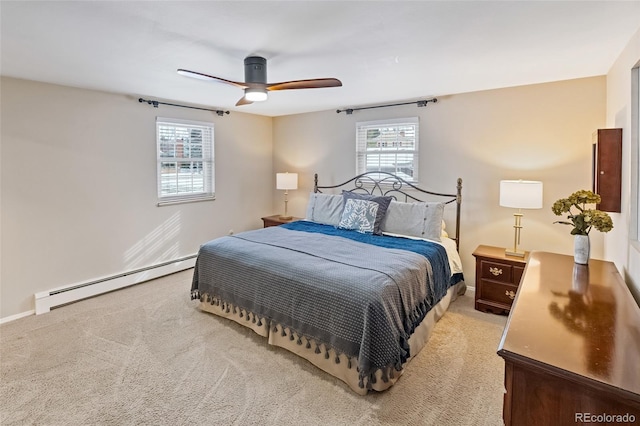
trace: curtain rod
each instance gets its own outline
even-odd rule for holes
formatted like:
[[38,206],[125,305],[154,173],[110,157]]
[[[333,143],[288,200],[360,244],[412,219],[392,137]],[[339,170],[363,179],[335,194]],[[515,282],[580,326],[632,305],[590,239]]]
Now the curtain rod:
[[154,105],[154,108],[158,108],[158,104],[185,108],[201,110],[209,111],[214,112],[219,116],[223,116],[224,114],[228,114],[231,112],[227,111],[210,109],[198,107],[169,103],[162,102],[155,100],[147,100],[140,98],[137,100],[141,103],[145,102],[150,105]]
[[430,102],[436,103],[438,98],[433,98],[431,99],[400,103],[379,105],[375,106],[364,107],[354,108],[348,108],[343,110],[337,109],[336,113],[346,112],[350,116],[354,111],[370,109],[396,106],[405,105],[415,104],[419,107],[425,107]]

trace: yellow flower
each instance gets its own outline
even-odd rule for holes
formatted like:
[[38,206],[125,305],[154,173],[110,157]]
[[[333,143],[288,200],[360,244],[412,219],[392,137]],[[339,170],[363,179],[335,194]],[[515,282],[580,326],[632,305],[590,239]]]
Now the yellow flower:
[[[556,200],[551,208],[554,214],[559,216],[564,213],[568,213],[567,218],[571,221],[559,221],[553,222],[572,226],[571,235],[588,235],[592,227],[602,232],[609,232],[613,227],[612,221],[608,213],[594,209],[587,209],[586,204],[597,204],[601,202],[601,198],[599,195],[587,190],[580,190],[575,192],[565,199]],[[575,208],[577,212],[572,212],[571,208]]]

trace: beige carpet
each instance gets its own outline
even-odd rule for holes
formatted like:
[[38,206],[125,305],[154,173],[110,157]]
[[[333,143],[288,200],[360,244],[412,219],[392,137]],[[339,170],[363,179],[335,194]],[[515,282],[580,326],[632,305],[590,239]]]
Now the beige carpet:
[[506,318],[477,312],[469,294],[458,299],[437,326],[428,345],[410,364],[408,370],[393,388],[385,392],[362,397],[355,394],[339,381],[283,349],[269,347],[264,339],[235,323],[198,311],[188,296],[192,270],[183,272],[63,307],[44,315],[28,317],[0,326],[0,425],[140,425],[251,425],[501,425],[503,363],[496,350]]

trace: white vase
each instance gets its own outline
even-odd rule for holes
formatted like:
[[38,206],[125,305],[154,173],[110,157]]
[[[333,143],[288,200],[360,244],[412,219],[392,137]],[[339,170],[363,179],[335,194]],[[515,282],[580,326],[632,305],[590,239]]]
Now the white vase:
[[574,242],[574,262],[578,264],[582,264],[584,265],[588,264],[590,253],[590,243],[588,235],[575,235]]

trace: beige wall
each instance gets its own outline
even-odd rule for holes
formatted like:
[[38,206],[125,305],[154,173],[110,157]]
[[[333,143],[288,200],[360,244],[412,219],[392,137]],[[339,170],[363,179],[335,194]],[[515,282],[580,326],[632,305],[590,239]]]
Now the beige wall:
[[[300,189],[290,193],[290,213],[303,217],[308,194],[312,190],[314,173],[319,173],[321,184],[336,184],[353,176],[355,172],[355,123],[359,121],[415,116],[420,118],[420,182],[423,187],[443,192],[455,191],[456,177],[463,177],[463,204],[461,242],[461,252],[467,284],[474,285],[474,260],[471,254],[477,245],[484,244],[507,247],[513,244],[513,210],[499,206],[499,180],[504,179],[528,179],[544,181],[544,209],[524,211],[522,248],[571,254],[573,241],[567,226],[551,224],[559,218],[549,210],[553,202],[577,190],[591,188],[591,153],[592,133],[605,125],[605,76],[438,97],[439,102],[420,109],[414,105],[361,111],[348,115],[328,111],[273,118],[274,172],[288,171],[301,173]],[[593,235],[592,252],[595,258],[603,258],[603,235]],[[282,194],[274,191],[276,209],[281,204]]]
[[622,200],[621,213],[611,215],[614,222],[614,229],[606,235],[605,244],[605,254],[608,259],[614,261],[635,294],[637,300],[640,304],[640,246],[637,241],[637,236],[630,236],[630,231],[632,219],[631,196],[633,170],[637,176],[638,158],[631,154],[636,151],[631,147],[639,141],[632,141],[631,116],[631,68],[640,65],[640,28],[618,58],[607,75],[607,127],[623,128],[622,179]]
[[[591,137],[594,130],[605,125],[605,77],[583,79],[439,97],[439,102],[424,108],[406,106],[336,114],[335,110],[272,118],[236,113],[221,118],[209,112],[160,106],[159,110],[137,102],[137,96],[126,96],[6,78],[2,78],[0,179],[2,199],[0,246],[2,254],[0,319],[33,309],[33,293],[55,287],[85,281],[195,253],[200,244],[214,237],[261,226],[259,217],[283,211],[283,193],[274,189],[276,171],[300,172],[300,190],[290,192],[290,213],[302,217],[316,171],[324,184],[339,183],[355,174],[355,122],[413,116],[420,116],[420,181],[423,186],[442,192],[454,191],[457,176],[464,179],[461,251],[468,285],[474,285],[473,250],[479,244],[506,246],[512,245],[513,210],[498,206],[498,182],[502,179],[539,179],[545,183],[544,209],[525,211],[521,248],[571,253],[572,241],[567,227],[551,224],[558,218],[549,211],[554,200],[591,185]],[[217,199],[211,202],[155,207],[155,119],[156,115],[215,122]],[[605,256],[601,234],[593,237],[593,257]]]
[[[211,112],[162,106],[157,109],[137,101],[138,96],[128,96],[7,78],[1,78],[1,174],[2,214],[0,224],[1,234],[0,319],[32,310],[34,293],[115,274],[196,253],[199,245],[215,237],[261,226],[260,217],[273,212],[272,118],[234,112],[221,118]],[[155,116],[209,121],[215,124],[216,201],[156,207]]]

